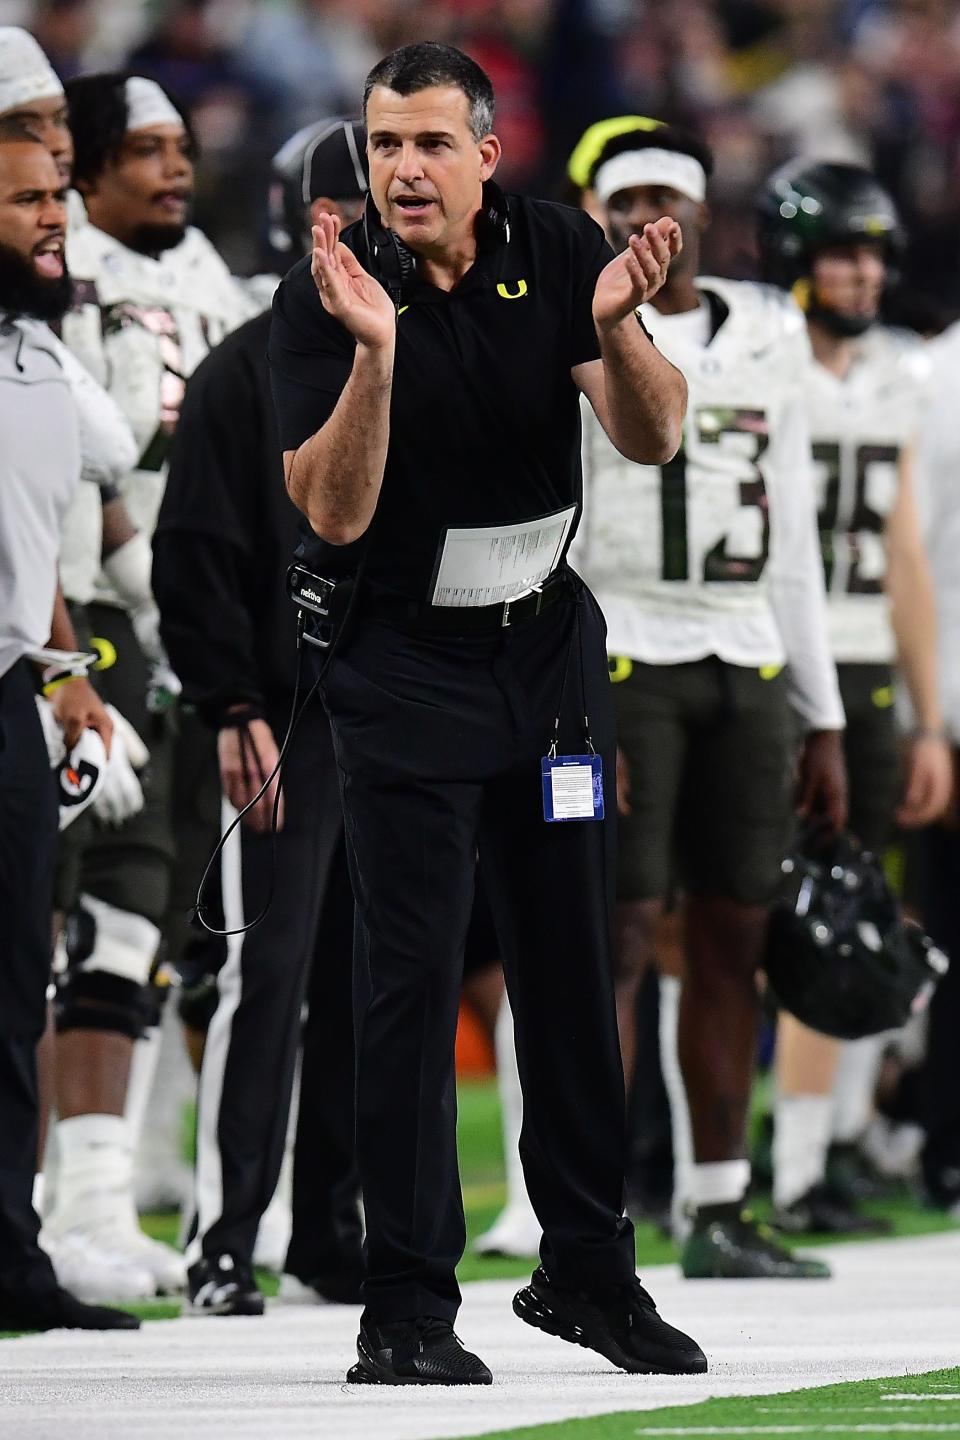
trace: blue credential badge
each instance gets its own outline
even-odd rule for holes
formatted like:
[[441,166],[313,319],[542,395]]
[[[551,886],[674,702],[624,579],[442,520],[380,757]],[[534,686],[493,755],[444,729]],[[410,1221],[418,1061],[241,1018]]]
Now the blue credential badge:
[[550,823],[567,821],[604,819],[602,758],[594,754],[543,757],[541,761],[544,819]]

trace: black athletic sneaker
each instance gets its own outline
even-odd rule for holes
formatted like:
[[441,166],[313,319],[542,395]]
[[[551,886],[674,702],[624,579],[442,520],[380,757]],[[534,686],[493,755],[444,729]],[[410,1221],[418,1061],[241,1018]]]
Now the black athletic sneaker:
[[776,1209],[772,1222],[779,1230],[789,1233],[803,1233],[821,1235],[888,1235],[892,1228],[890,1220],[865,1215],[850,1197],[826,1182],[820,1182],[789,1205]]
[[348,1372],[346,1379],[350,1383],[397,1385],[488,1385],[492,1383],[492,1373],[477,1356],[465,1350],[449,1322],[429,1316],[421,1316],[383,1324],[366,1323],[361,1325],[357,1343],[359,1360]]
[[0,1331],[47,1331],[56,1329],[111,1330],[135,1330],[140,1328],[140,1320],[135,1316],[115,1308],[85,1304],[67,1291],[59,1288],[38,1297],[16,1297],[0,1295]]
[[212,1257],[204,1257],[188,1269],[188,1303],[183,1313],[195,1316],[262,1316],[264,1312],[264,1298],[257,1286],[250,1267],[227,1253]]
[[695,1217],[693,1229],[682,1249],[680,1260],[683,1275],[689,1279],[772,1278],[784,1279],[829,1278],[830,1268],[820,1260],[791,1254],[770,1227],[757,1223],[748,1212],[734,1204],[703,1207]]
[[563,1287],[552,1281],[541,1266],[534,1271],[530,1284],[514,1295],[513,1311],[527,1323],[557,1337],[600,1353],[619,1369],[633,1373],[693,1374],[707,1372],[707,1359],[695,1341],[661,1319],[652,1298],[637,1279],[609,1292],[591,1293]]

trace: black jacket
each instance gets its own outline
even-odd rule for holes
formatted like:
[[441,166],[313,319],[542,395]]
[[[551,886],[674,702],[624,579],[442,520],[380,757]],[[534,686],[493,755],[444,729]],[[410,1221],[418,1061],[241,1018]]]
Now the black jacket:
[[245,702],[267,711],[289,706],[296,674],[295,608],[285,595],[284,578],[298,540],[298,513],[285,492],[281,452],[266,362],[270,315],[267,311],[234,331],[202,362],[189,382],[175,437],[167,483],[153,543],[153,588],[161,612],[161,635],[173,667],[184,685],[184,697],[214,726],[231,703]]

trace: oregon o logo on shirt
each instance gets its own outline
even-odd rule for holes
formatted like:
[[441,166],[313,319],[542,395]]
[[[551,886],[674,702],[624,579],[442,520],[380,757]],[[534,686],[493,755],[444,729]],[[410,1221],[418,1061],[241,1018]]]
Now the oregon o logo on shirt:
[[515,291],[510,289],[508,283],[500,282],[497,285],[497,292],[500,297],[507,299],[515,299],[524,297],[528,292],[527,283],[525,279],[520,279],[515,282],[516,286]]

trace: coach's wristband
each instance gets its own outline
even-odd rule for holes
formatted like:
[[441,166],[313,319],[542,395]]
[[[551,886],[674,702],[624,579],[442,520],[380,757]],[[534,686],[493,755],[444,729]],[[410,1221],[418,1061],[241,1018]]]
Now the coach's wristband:
[[238,728],[247,724],[253,720],[264,719],[263,709],[255,703],[238,703],[226,710],[220,712],[216,722],[218,729]]

